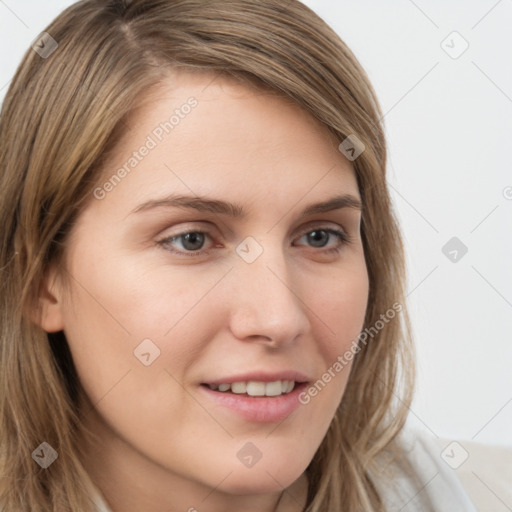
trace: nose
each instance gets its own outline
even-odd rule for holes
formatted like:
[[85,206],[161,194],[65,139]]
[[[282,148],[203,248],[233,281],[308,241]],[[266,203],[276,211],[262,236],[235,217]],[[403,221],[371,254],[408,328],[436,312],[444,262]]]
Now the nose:
[[261,257],[249,264],[243,261],[238,261],[231,277],[236,283],[235,290],[231,289],[230,312],[230,326],[232,334],[238,339],[248,341],[259,342],[277,348],[293,343],[311,327],[307,313],[308,309],[299,293],[299,279],[292,283],[292,274],[289,264],[285,263],[283,252],[276,250],[271,256],[269,250],[265,250]]

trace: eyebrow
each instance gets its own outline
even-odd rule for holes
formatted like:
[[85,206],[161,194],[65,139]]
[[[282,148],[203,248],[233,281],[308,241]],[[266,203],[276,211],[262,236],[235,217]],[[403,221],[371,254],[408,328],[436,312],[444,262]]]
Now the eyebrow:
[[[192,209],[202,212],[206,212],[223,215],[234,218],[244,218],[246,213],[241,205],[224,201],[198,196],[176,195],[172,195],[164,198],[147,201],[134,209],[131,213],[136,213],[161,208],[179,208]],[[362,203],[360,199],[350,194],[343,194],[331,198],[325,201],[316,203],[309,205],[301,212],[301,216],[305,216],[322,213],[344,208],[349,208],[362,211],[363,207]]]

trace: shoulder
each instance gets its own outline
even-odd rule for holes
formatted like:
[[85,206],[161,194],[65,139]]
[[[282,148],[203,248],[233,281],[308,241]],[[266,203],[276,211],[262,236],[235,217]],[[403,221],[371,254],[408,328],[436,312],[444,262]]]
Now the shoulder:
[[386,510],[400,510],[404,512],[423,512],[427,511],[444,512],[477,512],[475,507],[454,470],[450,465],[451,461],[436,442],[434,437],[425,432],[415,429],[405,428],[395,441],[395,446],[398,453],[386,454],[381,463],[381,471],[375,478],[376,485],[384,499]]

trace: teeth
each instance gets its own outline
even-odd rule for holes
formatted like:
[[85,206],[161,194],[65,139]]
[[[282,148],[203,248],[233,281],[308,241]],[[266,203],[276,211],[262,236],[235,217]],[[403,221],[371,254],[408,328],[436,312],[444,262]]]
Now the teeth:
[[243,394],[247,392],[247,383],[245,382],[236,382],[231,384],[231,391],[236,394]]
[[288,388],[288,386],[286,382],[285,381],[282,385],[281,381],[277,381],[273,382],[270,382],[265,384],[265,394],[268,396],[278,396],[284,392],[287,392]]
[[260,382],[251,381],[247,383],[247,394],[251,396],[265,396],[266,387],[266,383]]
[[225,383],[217,385],[209,385],[210,389],[222,392],[226,392],[230,391],[235,394],[247,394],[250,396],[267,396],[271,397],[289,393],[295,388],[295,381],[285,381],[263,382],[254,381],[244,382],[235,382],[231,384]]

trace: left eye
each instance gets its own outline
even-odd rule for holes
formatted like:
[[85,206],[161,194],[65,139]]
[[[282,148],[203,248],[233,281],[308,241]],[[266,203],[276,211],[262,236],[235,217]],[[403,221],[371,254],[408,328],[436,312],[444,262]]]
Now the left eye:
[[333,237],[337,238],[337,243],[347,241],[345,235],[340,231],[332,229],[315,229],[304,234],[299,240],[306,238],[307,242],[312,246],[318,248],[324,247],[328,244],[329,240]]

